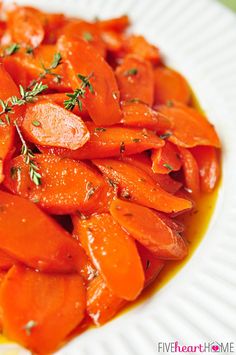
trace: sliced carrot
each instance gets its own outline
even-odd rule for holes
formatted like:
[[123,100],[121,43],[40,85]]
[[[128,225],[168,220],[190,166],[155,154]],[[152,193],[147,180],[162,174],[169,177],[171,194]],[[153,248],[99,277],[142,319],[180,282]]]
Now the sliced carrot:
[[60,31],[67,21],[67,20],[64,14],[58,13],[44,13],[43,25],[45,34],[44,38],[43,43],[50,44],[55,44],[59,36]]
[[151,156],[152,162],[152,169],[155,173],[162,174],[167,174],[171,172],[172,171],[176,171],[180,170],[181,166],[181,159],[179,155],[179,151],[177,147],[173,144],[167,141],[166,141],[164,146],[158,149],[154,149]]
[[196,161],[190,150],[189,150],[185,148],[179,147],[180,155],[182,162],[185,179],[185,185],[196,198],[199,194],[200,190],[200,180],[199,169]]
[[121,226],[124,229],[144,246],[159,258],[175,260],[183,259],[187,254],[187,248],[186,244],[182,238],[177,232],[172,230],[157,214],[150,209],[133,203],[116,199],[111,204],[110,211],[113,217]]
[[146,248],[141,244],[137,242],[137,247],[139,252],[145,274],[145,287],[149,286],[157,277],[163,268],[165,264],[165,261],[157,258],[156,259],[155,255]]
[[107,285],[105,281],[100,274],[89,283],[87,290],[87,312],[89,316],[93,321],[95,325],[101,325],[105,323],[115,316],[118,312],[127,302],[127,301],[119,297],[114,295],[113,293]]
[[6,271],[10,269],[13,265],[17,263],[16,259],[15,259],[2,250],[0,250],[0,271],[3,272],[1,271]]
[[17,7],[9,13],[8,11],[7,25],[11,35],[13,42],[20,43],[26,46],[30,46],[34,48],[39,46],[43,40],[44,36],[44,30],[39,17],[40,12],[35,9],[24,7]]
[[5,252],[14,258],[36,269],[52,272],[66,272],[73,271],[80,268],[83,263],[81,249],[79,243],[72,239],[69,234],[60,227],[57,223],[44,213],[33,203],[23,198],[0,191],[0,199],[1,203],[0,216],[0,240],[1,250]]
[[127,40],[125,44],[126,50],[130,53],[136,54],[149,61],[153,64],[155,64],[159,63],[161,59],[160,54],[160,52],[158,48],[148,42],[143,36],[137,35],[131,35]]
[[215,130],[213,125],[210,124],[204,116],[194,109],[187,106],[183,104],[179,104],[175,102],[170,103],[171,106],[165,106],[163,105],[158,107],[158,111],[167,116],[172,124],[172,135],[168,139],[173,143],[179,146],[187,148],[192,147],[199,145],[208,145],[220,148],[220,143],[219,138]]
[[203,146],[194,147],[191,151],[197,163],[199,169],[200,177],[201,190],[204,192],[209,192],[213,191],[220,177],[220,166],[218,154],[217,150],[213,147]]
[[73,150],[75,150],[83,146],[89,139],[90,135],[88,130],[82,119],[65,109],[56,104],[44,101],[31,105],[26,109],[26,113],[23,121],[22,128],[23,132],[28,140],[36,144],[66,148]]
[[[155,212],[162,220],[167,226],[178,233],[180,233],[184,232],[184,224],[177,220],[166,214],[161,212],[155,211]],[[177,194],[180,198],[181,197],[185,198],[185,195],[178,195],[178,191]],[[186,199],[188,199],[188,196],[186,196]]]
[[151,106],[153,104],[154,92],[154,80],[152,67],[148,61],[146,61],[137,55],[129,55],[124,58],[123,63],[117,67],[116,72],[116,76],[121,95],[121,100],[128,100],[135,101],[140,100],[147,104]]
[[[140,129],[119,127],[120,126],[108,127],[96,127],[93,123],[87,122],[86,124],[90,132],[90,140],[82,147],[74,151],[62,149],[49,149],[51,153],[59,155],[63,157],[69,157],[75,159],[92,159],[127,155],[141,152],[153,148],[158,148],[164,146],[164,141],[159,138],[154,132]],[[42,151],[48,151],[43,148]]]
[[188,104],[191,94],[189,86],[185,78],[181,74],[174,70],[169,68],[163,67],[159,67],[154,70],[155,86],[155,93],[154,95],[156,104],[166,104],[170,100],[176,100],[185,104]]
[[123,157],[122,159],[126,162],[139,168],[147,173],[161,188],[170,193],[174,194],[181,188],[182,184],[178,181],[175,180],[168,175],[166,173],[165,175],[161,174],[154,173],[151,167],[152,166],[151,161],[151,159],[145,153],[141,153],[141,154],[132,155]]
[[100,20],[99,20],[95,23],[103,30],[109,31],[122,32],[130,25],[130,21],[128,16],[126,15],[125,15],[115,18]]
[[134,127],[144,128],[157,131],[158,133],[162,133],[171,128],[170,122],[166,116],[154,110],[146,104],[142,102],[133,100],[135,102],[125,101],[121,102],[122,111],[123,115],[122,122],[125,126]]
[[[114,31],[108,30],[101,32],[101,36],[108,52],[108,56],[112,53],[116,54],[120,52],[118,51],[122,51],[123,47],[123,35]],[[109,60],[109,57],[108,58]]]
[[5,172],[6,176],[5,185],[10,191],[21,196],[37,202],[39,206],[51,213],[58,214],[66,214],[74,212],[78,210],[82,211],[90,208],[93,203],[94,199],[96,200],[104,183],[102,178],[98,173],[94,171],[84,163],[69,159],[65,159],[52,155],[37,154],[33,160],[38,167],[42,177],[42,184],[38,186],[31,181],[29,175],[29,167],[24,161],[24,157],[20,156],[16,157],[7,164]]
[[101,171],[104,175],[114,181],[118,186],[122,197],[154,209],[168,213],[184,211],[190,209],[192,206],[191,202],[177,197],[170,194],[156,185],[152,178],[142,170],[125,162],[109,159],[104,159],[102,160],[93,160],[93,162]]
[[135,299],[143,289],[144,277],[142,266],[134,240],[114,221],[110,214],[106,213],[98,215],[92,215],[89,219],[81,220],[74,218],[73,222],[81,243],[94,264],[106,281],[108,286],[116,296],[129,300]]
[[96,23],[90,23],[86,21],[80,20],[72,20],[66,24],[61,30],[61,34],[74,39],[82,39],[89,43],[92,46],[99,52],[102,57],[105,57],[106,53],[106,50],[105,45],[101,36],[101,31],[99,27]]
[[87,90],[83,101],[87,109],[89,114],[95,123],[99,125],[111,125],[119,122],[121,118],[121,111],[119,105],[119,92],[114,74],[111,68],[99,53],[87,42],[81,39],[74,40],[62,35],[58,42],[58,48],[67,62],[69,75],[73,89],[80,87],[82,81],[77,77],[77,73],[87,76],[91,75],[90,82],[94,90]]
[[0,302],[2,311],[3,327],[3,332],[8,338],[17,342],[39,354],[46,354],[50,353],[56,349],[70,332],[81,322],[84,316],[86,303],[86,294],[82,279],[79,275],[51,275],[35,271],[19,266],[14,266],[9,272],[2,284],[0,295]]

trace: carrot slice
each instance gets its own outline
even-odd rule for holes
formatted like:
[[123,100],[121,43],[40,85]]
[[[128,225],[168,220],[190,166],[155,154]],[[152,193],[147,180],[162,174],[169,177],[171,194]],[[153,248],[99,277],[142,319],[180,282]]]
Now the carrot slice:
[[162,133],[171,128],[170,122],[166,116],[154,110],[146,104],[142,102],[133,100],[135,102],[125,101],[121,102],[122,111],[123,115],[122,122],[125,126],[134,127],[144,128],[157,131],[158,133]]
[[194,157],[191,152],[187,149],[185,148],[179,147],[180,155],[182,162],[185,179],[185,185],[196,198],[199,194],[200,190],[200,180],[199,169],[196,161]]
[[125,230],[143,245],[153,253],[156,257],[166,259],[176,260],[183,259],[187,254],[187,247],[185,242],[177,232],[168,227],[160,217],[154,212],[148,208],[118,199],[111,202],[110,211],[113,217],[121,226]]
[[121,308],[123,308],[127,301],[113,294],[113,293],[107,285],[105,281],[101,275],[96,276],[89,284],[87,290],[87,312],[90,318],[93,320],[94,324],[99,326],[105,323],[115,316]]
[[84,316],[86,301],[86,294],[82,279],[79,275],[51,275],[35,271],[19,266],[14,266],[8,273],[1,286],[0,301],[2,311],[3,327],[3,333],[10,339],[16,341],[35,352],[42,354],[50,353],[56,349],[70,332],[81,322]]
[[0,250],[0,271],[6,271],[10,269],[13,265],[17,263],[16,259],[15,259],[6,253],[2,250]]
[[175,102],[171,102],[171,106],[166,106],[162,105],[157,108],[159,112],[160,112],[168,117],[172,125],[172,135],[168,139],[173,143],[179,146],[187,148],[192,147],[199,145],[208,145],[220,148],[220,143],[219,138],[212,124],[210,124],[204,116],[194,109],[184,105],[185,104],[179,104]]
[[73,89],[80,87],[82,81],[77,77],[77,73],[87,76],[91,75],[90,82],[94,90],[87,90],[83,101],[87,109],[90,116],[97,125],[111,125],[119,122],[121,118],[121,113],[119,105],[119,92],[113,71],[107,63],[93,47],[87,42],[81,39],[74,40],[62,35],[58,42],[58,47],[63,57],[68,63],[68,71]]
[[39,206],[51,213],[58,214],[66,214],[74,212],[78,210],[82,211],[90,208],[93,202],[97,198],[104,183],[102,178],[98,173],[94,171],[85,164],[81,162],[69,159],[65,159],[52,155],[36,154],[34,160],[35,164],[39,167],[42,178],[42,184],[37,186],[30,180],[29,173],[29,167],[24,161],[24,156],[19,156],[11,160],[7,165],[5,171],[6,176],[5,185],[10,191],[21,196],[37,202]]
[[191,208],[192,206],[191,202],[187,200],[179,198],[168,193],[155,184],[151,177],[142,170],[136,167],[120,161],[109,159],[105,159],[101,160],[93,160],[93,162],[101,171],[104,175],[114,181],[119,187],[121,196],[125,198],[151,208],[168,213],[185,211]]
[[88,219],[80,220],[73,217],[74,226],[80,239],[82,245],[98,270],[104,278],[112,292],[117,296],[128,300],[132,300],[136,298],[143,289],[144,277],[143,271],[141,263],[134,240],[117,224],[109,214],[105,213],[98,215],[94,215]]
[[152,64],[156,64],[160,62],[161,58],[160,56],[160,52],[158,48],[148,42],[143,36],[137,35],[132,35],[126,40],[125,45],[126,50],[130,53],[136,54],[140,56],[146,60],[151,62]]
[[176,171],[180,170],[181,166],[181,159],[179,155],[179,151],[177,147],[173,144],[167,141],[166,141],[164,146],[158,149],[154,149],[151,156],[152,162],[152,170],[156,173],[163,174],[167,174],[171,172],[172,171]]
[[170,100],[176,100],[185,104],[188,104],[191,94],[189,86],[185,78],[181,74],[174,70],[169,68],[163,67],[159,67],[154,70],[155,86],[155,91],[154,95],[156,104],[166,104]]
[[141,154],[132,155],[123,157],[122,159],[126,162],[139,168],[147,173],[161,188],[170,193],[174,194],[181,188],[182,184],[178,181],[175,180],[168,175],[154,173],[151,167],[151,161],[149,157],[145,153],[141,153]]
[[220,177],[220,165],[217,150],[213,147],[201,146],[199,146],[194,148],[190,151],[192,152],[195,159],[196,159],[199,170],[200,176],[200,181],[201,189],[202,191],[207,193],[213,191]]
[[116,76],[121,95],[121,100],[133,100],[135,101],[140,100],[152,107],[154,95],[154,80],[152,67],[148,61],[146,61],[137,55],[129,55],[124,58],[123,63],[117,67],[116,72]]
[[82,119],[65,109],[56,104],[47,102],[46,101],[30,105],[26,110],[26,112],[22,126],[23,131],[28,140],[36,144],[66,148],[75,150],[83,146],[89,139],[89,132]]
[[44,36],[44,30],[39,17],[40,12],[35,9],[24,7],[16,7],[14,10],[8,13],[7,26],[10,32],[13,42],[19,43],[30,46],[34,48],[38,47],[43,40]]
[[36,269],[48,271],[65,272],[73,271],[80,268],[83,261],[80,244],[72,239],[69,234],[60,227],[56,222],[46,215],[33,203],[23,198],[1,191],[0,192],[1,209],[0,212],[0,244],[2,250],[14,258]]
[[130,25],[130,21],[128,16],[126,15],[121,16],[116,18],[107,19],[103,20],[99,20],[95,23],[103,30],[108,31],[122,32]]
[[137,246],[142,263],[145,274],[145,287],[148,287],[157,277],[163,268],[165,264],[165,261],[157,258],[156,259],[155,255],[146,248],[141,244],[137,242]]

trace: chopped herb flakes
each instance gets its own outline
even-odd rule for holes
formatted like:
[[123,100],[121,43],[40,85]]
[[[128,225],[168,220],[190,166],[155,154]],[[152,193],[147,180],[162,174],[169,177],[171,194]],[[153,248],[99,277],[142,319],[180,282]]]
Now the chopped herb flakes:
[[93,35],[89,32],[84,32],[83,35],[83,39],[88,42],[91,42],[93,39]]
[[18,50],[19,52],[20,46],[20,45],[16,43],[11,44],[9,47],[8,46],[5,50],[4,54],[5,56],[9,56],[17,52]]
[[130,69],[126,71],[125,71],[124,75],[127,76],[132,76],[137,75],[138,71],[138,69],[136,68],[132,68]]
[[164,163],[163,166],[164,167],[171,171],[173,170],[173,167],[170,165],[166,163]]
[[107,130],[105,128],[101,127],[97,127],[93,130],[96,132],[104,132]]
[[168,137],[172,136],[172,133],[168,132],[167,133],[161,134],[159,137],[159,138],[164,140],[170,138]]
[[32,124],[36,127],[40,126],[41,124],[38,120],[34,120],[33,122],[32,120]]
[[133,143],[137,143],[141,142],[141,139],[135,138],[131,141],[135,142]]

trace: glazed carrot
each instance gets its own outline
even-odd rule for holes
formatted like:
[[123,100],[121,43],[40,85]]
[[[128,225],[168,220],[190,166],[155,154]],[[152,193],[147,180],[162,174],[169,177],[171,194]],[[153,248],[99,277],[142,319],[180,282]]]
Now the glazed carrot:
[[[90,140],[82,147],[74,151],[62,149],[50,149],[49,152],[59,155],[63,157],[68,157],[74,159],[92,159],[127,155],[144,151],[148,149],[161,147],[164,145],[164,141],[159,138],[154,132],[145,130],[132,128],[126,128],[118,126],[108,127],[98,127],[88,121],[86,124],[90,133]],[[48,151],[42,148],[42,151]]]
[[113,18],[109,19],[101,20],[100,19],[96,22],[97,26],[103,30],[107,31],[123,32],[130,24],[129,17],[126,15],[124,15],[117,18]]
[[88,219],[80,220],[74,216],[73,221],[76,232],[79,236],[82,245],[91,259],[93,263],[104,278],[108,286],[116,296],[129,300],[135,299],[143,289],[144,277],[143,271],[141,263],[134,240],[119,226],[107,212],[99,215],[93,215]]
[[142,154],[131,155],[123,157],[122,159],[126,162],[139,168],[147,173],[161,188],[170,193],[174,194],[181,188],[182,184],[181,182],[175,180],[168,175],[154,173],[151,167],[152,167],[151,161],[149,157],[144,153],[140,153]]
[[174,70],[169,68],[163,67],[157,67],[154,72],[155,84],[154,99],[156,104],[166,104],[170,100],[176,100],[185,104],[188,104],[191,94],[189,86],[186,80],[181,74]]
[[158,107],[158,111],[162,113],[168,117],[172,125],[172,134],[169,138],[169,141],[179,146],[187,148],[192,147],[199,145],[208,145],[220,148],[220,142],[217,134],[214,128],[207,120],[204,116],[194,109],[182,104],[179,104],[175,102],[170,102],[171,106],[165,106],[163,105]]
[[17,342],[39,354],[48,354],[55,350],[65,338],[83,319],[86,305],[86,294],[82,279],[79,275],[51,275],[35,271],[19,266],[14,266],[8,273],[2,284],[0,294],[0,302],[2,311],[3,329],[3,333],[11,339]]
[[193,148],[191,151],[197,163],[199,169],[201,190],[204,192],[209,192],[213,191],[220,177],[220,166],[218,154],[217,150],[215,148],[211,147],[198,146],[198,147]]
[[44,101],[31,105],[26,109],[26,113],[22,125],[22,131],[27,139],[35,144],[60,147],[75,150],[83,146],[89,139],[90,135],[88,130],[82,119],[65,109],[56,104]]
[[62,35],[58,42],[58,48],[66,62],[68,63],[68,71],[73,89],[79,88],[82,82],[77,76],[77,74],[81,74],[85,76],[91,76],[90,83],[93,89],[87,90],[86,93],[85,98],[82,100],[86,107],[90,116],[97,125],[111,125],[119,122],[121,118],[121,113],[119,105],[119,92],[114,74],[111,68],[95,49],[87,42],[81,39],[74,40]]
[[8,13],[7,20],[7,25],[10,32],[12,38],[12,42],[20,43],[26,46],[30,46],[34,48],[38,47],[43,40],[44,36],[44,30],[39,17],[40,12],[35,9],[24,7],[16,7],[15,9]]
[[156,64],[160,62],[160,53],[158,48],[153,45],[150,44],[143,36],[137,35],[131,35],[127,40],[125,44],[126,49],[128,53],[136,54],[140,56],[146,60],[151,62],[152,64]]
[[190,150],[189,150],[185,148],[179,147],[180,156],[182,161],[183,168],[185,180],[185,184],[186,186],[195,197],[197,197],[200,191],[200,180],[199,169],[196,161]]
[[152,164],[152,170],[156,173],[163,174],[167,174],[171,172],[172,171],[176,171],[180,170],[181,166],[181,157],[180,159],[178,148],[173,144],[167,141],[166,141],[164,146],[160,148],[152,150],[152,156],[151,154]]
[[114,181],[119,187],[121,197],[125,198],[151,208],[168,213],[184,211],[191,208],[192,204],[188,201],[174,196],[168,193],[157,185],[155,183],[151,177],[142,170],[125,162],[109,159],[104,159],[102,160],[93,160],[93,162],[101,171],[104,175]]
[[87,290],[87,312],[89,316],[93,321],[94,324],[99,326],[105,323],[115,316],[121,308],[123,308],[127,301],[119,297],[114,295],[107,285],[105,281],[101,275],[96,276],[89,284]]
[[[155,212],[158,216],[167,226],[178,233],[182,233],[183,232],[185,228],[184,229],[184,224],[177,220],[166,214],[161,212],[155,211]],[[177,194],[180,198],[181,197],[185,198],[185,195],[181,196],[182,195],[178,195],[178,191]],[[186,196],[186,199],[188,199],[188,196]]]
[[124,58],[123,63],[117,67],[116,72],[116,76],[122,100],[128,100],[135,101],[140,100],[147,104],[151,106],[153,104],[154,92],[154,80],[152,67],[148,61],[146,61],[137,55],[129,55]]
[[13,265],[17,263],[16,259],[12,258],[11,256],[4,252],[5,251],[0,250],[0,271],[6,271],[10,269]]
[[33,203],[23,198],[1,191],[0,192],[1,209],[0,212],[0,240],[1,250],[5,252],[14,258],[36,269],[51,272],[67,272],[76,270],[80,270],[80,268],[83,263],[83,257],[79,243],[72,239],[68,233],[53,220],[45,214]]
[[156,259],[155,255],[146,248],[141,244],[137,242],[137,246],[142,263],[145,274],[145,287],[149,286],[157,277],[163,268],[165,264],[165,261],[157,258]]
[[161,218],[154,212],[150,209],[133,203],[116,199],[111,204],[110,211],[113,217],[121,226],[124,229],[144,246],[152,252],[155,256],[159,258],[175,260],[182,259],[187,255],[187,247],[184,241],[178,233],[167,226]]
[[99,27],[98,27],[96,23],[90,23],[86,21],[78,20],[73,20],[69,22],[61,29],[61,35],[65,35],[68,37],[75,39],[83,39],[96,49],[102,57],[105,57],[106,53],[106,49],[101,35],[101,31]]
[[144,128],[157,131],[159,133],[163,133],[171,128],[170,122],[166,116],[154,110],[149,106],[143,102],[137,101],[132,102],[126,101],[121,102],[123,117],[121,122],[126,126]]
[[28,173],[29,167],[25,164],[23,156],[19,156],[11,160],[6,167],[5,173],[6,177],[4,184],[13,193],[37,202],[37,204],[50,213],[59,214],[66,214],[74,212],[78,210],[83,211],[90,208],[94,200],[96,201],[104,182],[101,176],[90,168],[84,163],[69,159],[65,159],[52,155],[36,154],[34,160],[35,164],[39,167],[42,178],[42,184],[38,186],[31,181]]
[[49,87],[50,90],[54,90],[60,92],[71,91],[71,86],[68,77],[66,73],[67,64],[63,60],[45,76],[43,75],[45,68],[50,68],[54,60],[54,57],[58,52],[56,45],[42,45],[34,49],[33,54],[27,53],[26,49],[22,48],[13,55],[7,56],[3,59],[4,66],[18,85],[20,84],[24,87],[28,87],[35,79],[40,80]]
[[108,30],[101,32],[101,36],[104,43],[108,52],[108,55],[112,53],[116,54],[115,55],[122,51],[123,47],[123,35],[120,33],[114,31]]

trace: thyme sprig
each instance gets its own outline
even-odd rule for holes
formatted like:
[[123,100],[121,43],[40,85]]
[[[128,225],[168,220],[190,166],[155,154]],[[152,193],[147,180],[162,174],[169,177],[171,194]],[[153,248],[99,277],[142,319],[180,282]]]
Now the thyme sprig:
[[65,94],[70,98],[64,101],[64,107],[68,110],[72,111],[75,107],[77,104],[78,106],[80,111],[82,111],[82,103],[81,99],[85,98],[86,91],[86,87],[92,93],[94,93],[94,90],[92,85],[90,81],[91,77],[94,75],[93,72],[88,75],[89,76],[84,76],[80,74],[77,74],[78,78],[81,80],[81,84],[79,88],[75,89],[73,93],[69,93]]

